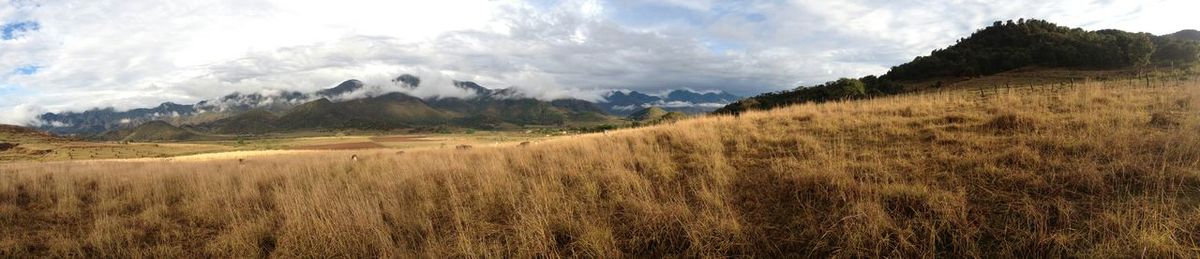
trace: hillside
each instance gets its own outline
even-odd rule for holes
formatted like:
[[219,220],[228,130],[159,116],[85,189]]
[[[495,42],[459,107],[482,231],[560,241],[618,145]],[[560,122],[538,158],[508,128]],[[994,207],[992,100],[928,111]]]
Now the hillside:
[[126,133],[121,134],[120,140],[141,142],[152,141],[173,141],[196,140],[206,139],[206,136],[170,124],[162,121],[151,121],[140,125],[130,130]]
[[49,140],[60,139],[55,136],[35,129],[12,125],[0,124],[0,140],[5,140],[22,139],[31,138]]
[[443,112],[430,107],[422,99],[399,93],[392,93],[385,95],[341,102],[333,102],[324,98],[297,106],[279,118],[277,122],[279,129],[343,129],[347,128],[360,129],[389,129],[436,124],[458,116],[452,113]]
[[254,109],[229,117],[198,125],[197,128],[202,129],[208,132],[219,134],[241,135],[248,134],[263,134],[278,131],[276,124],[280,117],[264,109]]
[[50,152],[46,145],[57,143],[64,143],[69,140],[30,128],[11,125],[0,124],[0,161],[6,161],[19,160],[40,157]]
[[929,55],[916,58],[911,62],[896,66],[881,77],[892,80],[920,80],[937,77],[988,75],[1019,68],[1033,66],[1061,68],[1110,69],[1176,62],[1195,62],[1200,58],[1195,47],[1200,44],[1195,42],[1181,42],[1169,36],[1155,36],[1145,33],[1134,33],[1115,30],[1088,31],[1077,28],[1070,28],[1039,20],[1022,20],[1017,22],[1009,21],[1005,23],[998,22],[971,35],[944,49],[936,50]]
[[607,115],[590,102],[573,99],[562,99],[548,102],[530,98],[519,98],[507,97],[497,93],[487,92],[491,95],[471,98],[440,98],[428,100],[429,105],[438,109],[465,115],[451,124],[454,125],[475,128],[491,129],[502,128],[509,125],[519,127],[530,125],[559,125],[600,122],[610,120]]
[[659,107],[648,107],[635,112],[626,117],[631,120],[638,121],[642,121],[653,120],[658,119],[666,115],[668,112]]
[[1196,30],[1184,30],[1165,36],[1180,40],[1200,41],[1200,31]]
[[[922,257],[974,258],[1115,257],[1196,258],[1200,252],[1200,181],[1200,77],[1183,80],[1131,86],[1122,81],[1090,82],[1066,89],[1051,85],[983,95],[967,90],[799,105],[732,116],[712,116],[669,124],[506,147],[369,153],[358,151],[295,154],[238,161],[186,162],[106,162],[0,165],[0,210],[5,228],[0,228],[0,251],[17,258],[72,254],[88,257],[676,257]],[[364,159],[356,162],[345,159],[353,154]]]
[[641,123],[656,123],[668,121],[674,121],[686,118],[689,115],[676,111],[670,111],[657,107],[649,107],[633,113],[626,118],[629,120]]
[[[1112,78],[1114,74],[1129,79],[1148,76],[1144,71],[1152,71],[1170,74],[1191,72],[1200,61],[1200,42],[1188,40],[1189,30],[1170,35],[1156,36],[1145,33],[1133,33],[1116,30],[1087,31],[1077,28],[1062,27],[1046,21],[1021,19],[1017,22],[997,22],[993,25],[982,29],[944,49],[934,50],[930,55],[917,57],[913,61],[895,66],[882,76],[868,76],[860,78],[844,78],[822,84],[762,94],[727,105],[713,112],[724,114],[735,114],[754,109],[767,109],[801,103],[866,98],[924,90],[949,87],[955,83],[980,77],[1021,70],[1070,71],[1110,71],[1097,77],[1036,77],[1037,81],[1024,83],[1072,83],[1086,80]],[[1010,82],[992,82],[994,87]]]
[[331,98],[347,94],[361,89],[364,85],[361,81],[353,79],[343,82],[331,88],[327,89],[320,90],[314,93],[316,96],[322,98]]

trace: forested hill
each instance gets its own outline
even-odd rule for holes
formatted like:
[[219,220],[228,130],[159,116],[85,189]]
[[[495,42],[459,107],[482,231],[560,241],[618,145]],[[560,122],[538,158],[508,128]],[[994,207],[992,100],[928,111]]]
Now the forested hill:
[[1157,36],[1146,33],[1134,33],[1117,30],[1105,30],[1091,31],[1065,27],[1041,20],[1019,20],[996,23],[978,31],[949,47],[932,51],[930,55],[917,57],[913,61],[893,67],[883,76],[869,76],[856,79],[846,78],[814,86],[803,86],[795,89],[763,94],[735,102],[715,111],[714,113],[736,113],[753,109],[766,109],[798,103],[861,98],[869,96],[894,94],[906,91],[905,83],[945,77],[969,77],[989,75],[1025,67],[1088,69],[1115,69],[1152,66],[1163,67],[1194,66],[1200,59],[1200,41],[1195,41],[1184,32],[1169,35]]
[[978,31],[948,48],[933,51],[929,56],[918,57],[911,62],[894,67],[882,77],[891,80],[919,80],[935,77],[988,75],[1028,66],[1072,68],[1107,69],[1149,65],[1169,65],[1196,61],[1200,49],[1195,42],[1189,42],[1167,36],[1156,36],[1146,33],[1134,33],[1117,30],[1086,31],[1082,29],[1065,27],[1041,20],[1018,20],[1020,21],[996,22],[991,26]]

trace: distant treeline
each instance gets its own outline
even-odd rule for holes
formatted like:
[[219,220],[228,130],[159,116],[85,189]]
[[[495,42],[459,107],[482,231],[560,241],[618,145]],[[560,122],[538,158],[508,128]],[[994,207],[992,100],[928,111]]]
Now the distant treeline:
[[715,111],[716,114],[734,114],[749,110],[755,110],[768,109],[776,107],[808,102],[822,102],[834,100],[853,99],[876,95],[886,95],[898,93],[903,90],[903,86],[890,80],[879,78],[873,75],[857,79],[845,78],[810,87],[801,87],[795,89],[761,94],[757,96],[743,99],[725,106]]
[[1092,69],[1111,69],[1150,66],[1191,66],[1200,61],[1200,40],[1190,36],[1194,30],[1169,35],[1157,36],[1146,33],[1133,33],[1116,30],[1087,31],[1082,29],[1065,27],[1041,20],[1022,20],[995,23],[991,26],[980,30],[968,37],[945,49],[934,50],[929,56],[920,56],[910,62],[894,67],[882,77],[870,76],[857,79],[846,78],[813,86],[803,86],[795,89],[763,94],[736,102],[719,109],[714,113],[738,113],[746,110],[765,109],[799,103],[862,98],[874,95],[886,95],[904,92],[903,85],[896,82],[915,81],[944,77],[965,77],[989,75],[1029,66]]

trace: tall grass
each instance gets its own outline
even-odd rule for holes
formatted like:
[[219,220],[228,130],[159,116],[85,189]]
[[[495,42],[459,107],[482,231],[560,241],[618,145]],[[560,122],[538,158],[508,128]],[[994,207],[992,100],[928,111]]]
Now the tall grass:
[[[518,147],[417,151],[404,153],[349,151],[223,161],[193,162],[67,162],[0,165],[0,257],[54,256],[75,257],[516,257],[545,256],[614,257],[626,256],[955,257],[1199,257],[1200,245],[1200,83],[1192,79],[1180,85],[1129,87],[1093,82],[1072,89],[1007,91],[981,98],[970,91],[798,106],[740,115],[707,117],[651,127],[573,137]],[[350,153],[365,159],[350,162]]]

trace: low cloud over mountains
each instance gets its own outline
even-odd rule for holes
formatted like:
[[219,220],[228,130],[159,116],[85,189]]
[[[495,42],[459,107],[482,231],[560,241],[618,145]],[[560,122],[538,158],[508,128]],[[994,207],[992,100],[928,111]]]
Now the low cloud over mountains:
[[[236,116],[254,110],[270,113],[283,114],[298,106],[323,99],[331,103],[345,102],[399,94],[421,100],[434,108],[462,111],[471,109],[458,106],[479,106],[470,102],[481,99],[494,100],[523,100],[527,104],[545,103],[568,108],[575,111],[591,111],[623,116],[646,107],[657,106],[668,110],[692,113],[708,112],[740,98],[721,91],[706,91],[700,92],[686,89],[674,90],[658,95],[649,95],[634,91],[611,91],[588,100],[567,97],[559,98],[548,98],[520,87],[500,88],[488,88],[471,81],[458,81],[435,77],[429,78],[406,74],[387,80],[376,80],[372,83],[354,79],[344,81],[332,87],[306,93],[297,91],[267,90],[250,93],[231,93],[215,99],[201,101],[190,105],[186,104],[164,103],[154,107],[120,110],[112,108],[92,109],[81,112],[49,113],[41,114],[33,125],[58,134],[92,135],[117,129],[128,128],[150,121],[162,120],[178,124],[201,124]],[[519,111],[521,102],[505,104]],[[468,100],[466,103],[452,100]]]
[[[390,1],[351,0],[334,2],[269,0],[235,1],[188,1],[130,0],[115,4],[103,1],[11,1],[0,3],[0,50],[0,110],[0,123],[30,124],[43,112],[81,111],[97,107],[128,109],[154,106],[163,102],[190,103],[215,99],[233,92],[252,93],[275,91],[312,92],[333,86],[348,78],[357,78],[367,86],[384,86],[400,71],[417,75],[430,84],[451,85],[454,80],[477,82],[482,85],[518,89],[529,97],[547,100],[566,98],[599,101],[614,88],[657,93],[681,88],[716,89],[745,96],[850,77],[881,73],[916,56],[948,44],[993,21],[1021,18],[1051,18],[1066,25],[1095,29],[1112,28],[1161,34],[1200,26],[1197,21],[1182,19],[1198,6],[1194,1],[1059,1],[975,2],[936,1],[920,3],[868,0],[844,1],[612,1],[591,0],[539,1],[502,0]],[[422,96],[461,96],[466,92],[448,88],[425,88],[411,94]]]

